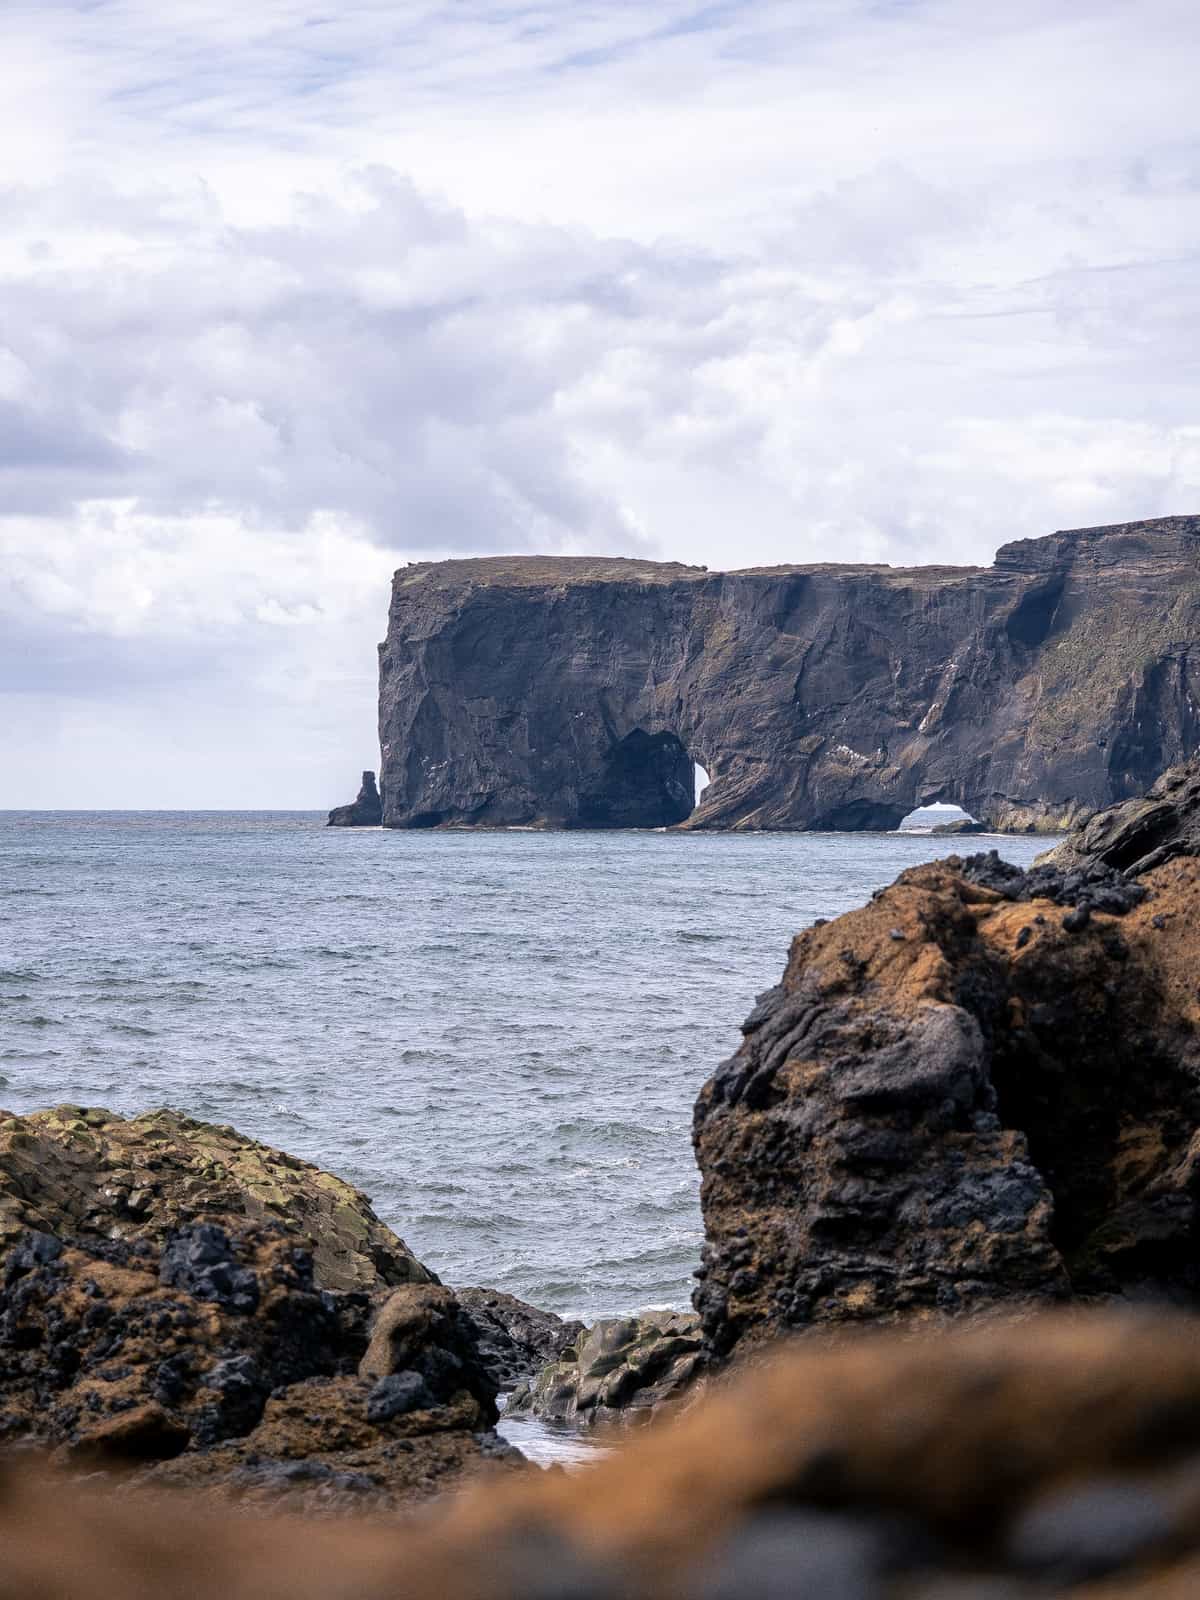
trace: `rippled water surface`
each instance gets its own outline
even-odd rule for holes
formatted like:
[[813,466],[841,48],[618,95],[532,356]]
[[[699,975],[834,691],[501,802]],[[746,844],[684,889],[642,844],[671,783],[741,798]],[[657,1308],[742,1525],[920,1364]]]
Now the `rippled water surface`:
[[[327,830],[309,813],[8,813],[0,813],[0,1104],[17,1111],[68,1100],[132,1112],[165,1104],[236,1128],[341,1173],[369,1192],[379,1212],[447,1282],[496,1285],[553,1309],[586,1317],[687,1301],[699,1243],[698,1187],[689,1144],[690,1107],[704,1078],[732,1049],[755,994],[778,980],[792,934],[815,919],[853,907],[905,866],[949,852],[946,841],[923,836],[383,832]],[[1047,840],[963,841],[1028,863]]]

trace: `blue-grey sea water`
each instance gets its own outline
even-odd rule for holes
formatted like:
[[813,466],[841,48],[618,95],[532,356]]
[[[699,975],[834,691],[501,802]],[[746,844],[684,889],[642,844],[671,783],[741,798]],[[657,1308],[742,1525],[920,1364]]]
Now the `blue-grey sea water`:
[[[0,1106],[21,1111],[69,1100],[130,1113],[165,1104],[236,1128],[341,1174],[367,1190],[377,1210],[448,1283],[499,1286],[548,1308],[585,1317],[687,1302],[700,1242],[698,1184],[688,1139],[692,1103],[703,1080],[734,1047],[755,994],[778,980],[794,932],[858,904],[907,865],[948,853],[954,842],[914,835],[326,831],[311,813],[0,813]],[[1046,839],[962,840],[1027,864]]]

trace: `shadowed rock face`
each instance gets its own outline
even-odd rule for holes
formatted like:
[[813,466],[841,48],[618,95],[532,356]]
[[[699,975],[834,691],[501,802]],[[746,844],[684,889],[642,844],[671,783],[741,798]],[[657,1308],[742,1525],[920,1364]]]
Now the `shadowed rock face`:
[[1194,1306],[1200,1295],[1195,1246],[1200,1188],[1200,863],[1173,860],[1133,884],[1103,865],[1066,873],[1049,864],[1021,873],[992,854],[913,868],[861,909],[798,935],[781,985],[763,995],[745,1025],[746,1043],[707,1083],[696,1106],[695,1136],[707,1241],[697,1298],[709,1349],[719,1357],[787,1329],[969,1312],[1047,1299],[1151,1296]]
[[[511,558],[416,564],[397,572],[380,672],[383,821],[391,827],[498,825],[839,829],[895,827],[912,808],[938,800],[954,802],[994,828],[1058,830],[1144,788],[1200,742],[1199,691],[1189,649],[1200,636],[1200,517],[1183,517],[1057,534],[1005,546],[991,568],[784,567],[728,573],[630,560]],[[692,810],[692,762],[704,766],[713,781]]]

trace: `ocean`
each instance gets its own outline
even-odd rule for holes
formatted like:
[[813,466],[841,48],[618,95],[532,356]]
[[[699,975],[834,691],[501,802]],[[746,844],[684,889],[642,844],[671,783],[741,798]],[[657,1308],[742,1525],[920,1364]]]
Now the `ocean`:
[[689,1134],[692,1101],[706,1077],[735,1047],[755,994],[778,981],[794,932],[857,905],[906,866],[960,849],[992,847],[1024,865],[1050,841],[1024,838],[948,840],[922,835],[327,831],[320,813],[0,813],[0,1105],[16,1112],[67,1101],[130,1113],[165,1105],[239,1130],[341,1174],[368,1192],[378,1212],[447,1283],[493,1285],[561,1313],[586,1318],[688,1302],[702,1232]]

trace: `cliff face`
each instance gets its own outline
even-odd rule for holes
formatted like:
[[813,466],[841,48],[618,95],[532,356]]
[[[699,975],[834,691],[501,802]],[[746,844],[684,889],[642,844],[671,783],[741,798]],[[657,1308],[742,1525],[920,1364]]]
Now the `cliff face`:
[[[581,558],[507,558],[416,564],[397,573],[379,678],[385,826],[504,825],[831,829],[893,827],[917,804],[949,800],[1000,829],[1058,829],[1143,789],[1200,743],[1191,649],[1200,639],[1200,516],[1073,531],[1005,546],[991,568],[784,567],[718,574],[675,564]],[[693,811],[693,761],[713,780]]]

